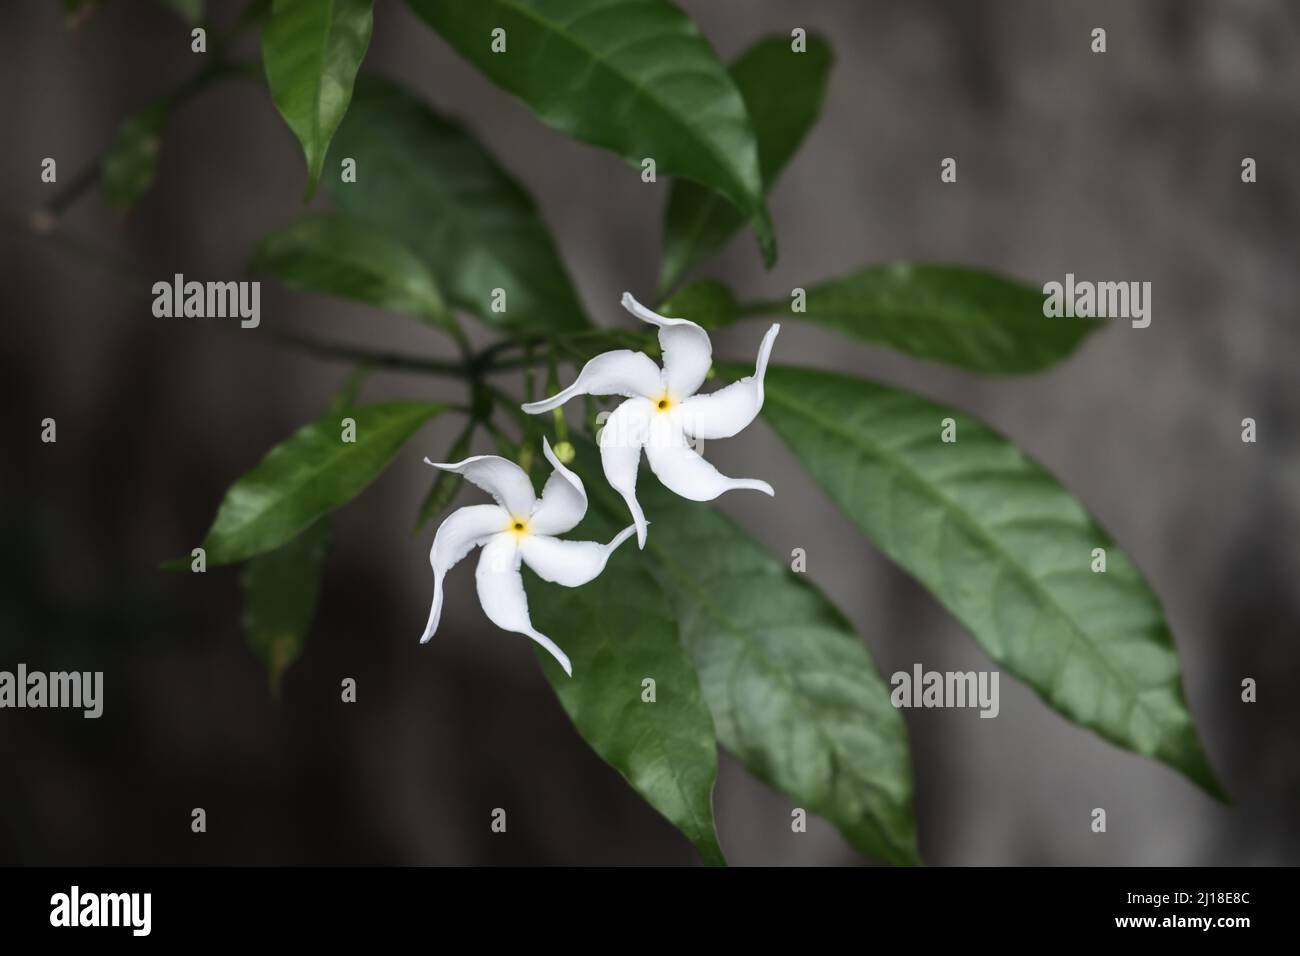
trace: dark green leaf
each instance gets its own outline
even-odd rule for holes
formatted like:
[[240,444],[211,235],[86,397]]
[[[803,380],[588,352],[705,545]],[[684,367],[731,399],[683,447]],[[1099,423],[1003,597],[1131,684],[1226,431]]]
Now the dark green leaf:
[[[712,722],[698,680],[658,586],[643,568],[641,556],[625,543],[596,580],[576,589],[545,583],[530,575],[529,602],[535,627],[554,638],[571,658],[574,676],[569,678],[547,652],[537,647],[544,672],[580,734],[604,760],[620,772],[640,795],[685,834],[708,865],[725,863],[716,835],[711,800],[717,769],[716,742]],[[619,527],[595,515],[570,537],[576,540],[610,540]],[[642,681],[648,678],[655,680],[655,702],[644,702]]]
[[740,316],[739,306],[733,294],[727,286],[714,280],[702,280],[690,284],[677,291],[658,311],[663,315],[688,319],[706,329],[712,330],[732,323]]
[[352,408],[349,415],[355,422],[355,442],[344,442],[342,420],[330,412],[272,449],[253,470],[239,479],[227,493],[203,545],[210,566],[237,562],[280,547],[321,516],[350,501],[383,471],[414,432],[446,407],[439,403],[396,401]]
[[[473,3],[449,3],[438,0],[409,0],[409,5],[463,55],[494,82],[523,100],[546,124],[577,139],[617,153],[636,166],[652,157],[658,175],[682,176],[719,191],[746,214],[754,224],[766,260],[774,259],[774,243],[763,194],[755,136],[740,93],[707,41],[682,11],[666,0],[479,0]],[[505,30],[506,51],[492,52],[493,30]]]
[[[413,532],[418,533],[428,521],[440,514],[451,504],[461,486],[460,476],[452,472],[437,470],[429,491],[420,507]],[[448,452],[439,461],[452,463],[461,461],[468,457],[474,430],[475,422],[471,421],[466,426]]]
[[262,35],[263,61],[270,91],[277,108],[302,145],[309,173],[307,199],[315,190],[331,140],[348,109],[356,75],[370,42],[372,29],[372,0],[275,0]]
[[[337,134],[331,156],[355,158],[358,181],[348,184],[331,175],[326,182],[338,207],[405,241],[433,272],[450,301],[491,323],[519,330],[553,331],[586,327],[587,323],[572,284],[532,201],[463,128],[434,114],[426,105],[390,82],[363,76],[358,82],[351,110]],[[493,311],[493,289],[505,291],[505,311]]]
[[[793,52],[788,34],[765,38],[748,49],[729,69],[746,105],[756,135],[760,172],[765,194],[772,188],[779,175],[801,145],[819,116],[833,57],[828,43],[820,37],[808,35],[806,52]],[[660,284],[661,293],[672,289],[688,269],[720,249],[744,225],[745,215],[718,193],[691,181],[674,180],[667,207]]]
[[[791,317],[820,324],[871,343],[885,345],[920,358],[947,363],[984,373],[1017,373],[1038,370],[1059,361],[1073,352],[1088,334],[1103,327],[1099,320],[1044,316],[1042,291],[994,274],[960,267],[901,262],[867,269],[807,289],[806,312]],[[791,299],[745,309],[748,314],[767,312],[791,315]]]
[[404,312],[446,327],[451,321],[434,277],[421,259],[401,242],[359,220],[334,214],[306,219],[276,230],[261,239],[250,269],[268,272],[290,288],[338,295],[384,308]]
[[[912,781],[905,725],[860,638],[846,619],[820,592],[758,546],[743,530],[712,507],[679,498],[664,490],[647,471],[636,491],[652,524],[644,553],[676,616],[681,637],[693,660],[721,742],[759,778],[787,795],[799,806],[828,818],[857,850],[892,864],[919,863],[911,805]],[[592,500],[622,521],[627,509],[607,488],[598,485]],[[589,442],[579,443],[580,473],[599,474],[599,463]]]
[[204,0],[161,0],[162,5],[173,11],[190,25],[197,25],[203,18],[205,5]]
[[[768,367],[763,414],[825,490],[892,560],[923,583],[972,633],[993,659],[1033,688],[1051,707],[1112,742],[1170,764],[1217,797],[1223,795],[1200,744],[1183,695],[1176,649],[1158,600],[1132,562],[1068,492],[1036,462],[978,420],[893,388],[816,370]],[[1091,571],[1095,547],[1106,550],[1106,572]],[[956,442],[940,441],[945,418],[954,421]]]
[[356,405],[356,400],[365,381],[374,369],[368,365],[361,365],[356,367],[351,371],[330,403],[328,410],[331,414],[341,416]]
[[124,210],[132,206],[151,186],[155,179],[162,132],[168,117],[166,104],[158,103],[128,117],[120,124],[113,143],[102,159],[100,168],[101,184],[107,202],[115,209]]
[[332,522],[324,517],[277,549],[258,555],[248,562],[241,577],[244,610],[243,621],[247,641],[254,652],[267,668],[273,693],[277,694],[285,671],[300,655],[320,594],[324,561],[332,538]]

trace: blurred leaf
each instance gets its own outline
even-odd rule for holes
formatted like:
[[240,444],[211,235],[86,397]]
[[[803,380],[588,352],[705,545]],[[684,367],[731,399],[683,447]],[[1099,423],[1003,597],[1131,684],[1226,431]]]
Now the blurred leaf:
[[160,0],[161,4],[175,13],[192,26],[199,24],[203,18],[205,9],[204,0]]
[[338,295],[387,309],[408,313],[445,327],[452,323],[436,281],[422,260],[400,241],[356,219],[335,215],[308,218],[276,230],[261,239],[250,268],[271,273],[288,288]]
[[[860,638],[849,623],[820,592],[758,546],[746,532],[714,508],[669,494],[647,471],[636,491],[652,523],[644,554],[677,620],[682,640],[692,658],[720,740],[756,777],[786,794],[795,805],[828,818],[857,850],[891,864],[918,864],[912,808],[912,778],[905,725]],[[626,507],[606,486],[592,482],[593,501],[618,521],[626,520]],[[596,449],[586,441],[577,444],[581,474],[600,474]]]
[[[493,82],[522,99],[544,123],[579,140],[615,152],[639,168],[644,158],[654,158],[657,175],[682,176],[718,190],[751,217],[766,261],[774,259],[774,241],[763,195],[755,137],[741,94],[706,39],[683,12],[667,0],[480,0],[474,3],[447,3],[440,0],[408,0],[410,6]],[[505,52],[493,52],[494,30],[504,30]]]
[[819,324],[870,343],[884,345],[923,359],[939,361],[983,373],[1021,373],[1045,368],[1071,354],[1087,335],[1105,325],[1099,320],[1044,316],[1042,291],[992,273],[965,268],[919,263],[902,262],[872,267],[807,289],[806,314],[791,313],[791,299],[745,308],[746,314],[777,313]]
[[[708,865],[725,864],[715,829],[711,800],[717,769],[716,743],[712,721],[697,678],[661,592],[630,543],[622,545],[599,577],[580,588],[567,588],[529,576],[529,602],[535,627],[557,641],[571,658],[574,676],[568,677],[548,653],[535,645],[545,674],[580,734],[645,800],[684,833]],[[594,514],[571,539],[609,541],[621,527]],[[642,701],[643,679],[655,680],[655,702]]]
[[677,291],[658,311],[665,316],[688,319],[706,329],[711,330],[730,324],[740,317],[739,305],[730,289],[720,282],[712,280],[701,280],[692,283]]
[[372,34],[372,0],[275,0],[262,34],[262,55],[269,88],[276,107],[302,145],[309,175],[306,198],[310,198],[315,189],[331,139],[348,109],[354,82]]
[[352,408],[347,416],[355,420],[355,442],[342,441],[343,425],[334,412],[302,428],[272,450],[254,469],[242,477],[229,489],[203,545],[209,566],[237,562],[280,547],[321,516],[350,501],[383,471],[414,432],[446,407],[441,403],[395,401]]
[[349,374],[328,406],[328,412],[335,415],[342,415],[348,410],[354,407],[362,386],[373,370],[370,365],[361,365],[354,368]]
[[[531,199],[461,127],[434,114],[426,105],[392,83],[367,76],[359,79],[350,113],[341,126],[331,154],[334,159],[355,158],[358,181],[346,184],[333,174],[325,179],[337,206],[405,241],[433,272],[450,301],[496,326],[552,332],[588,325],[571,282]],[[492,310],[493,289],[504,289],[506,311]]]
[[[743,98],[756,136],[759,165],[764,194],[770,190],[783,169],[798,150],[820,114],[833,56],[829,45],[821,36],[808,35],[806,52],[793,52],[789,34],[766,37],[749,48],[730,68],[731,75]],[[673,288],[688,269],[716,252],[744,225],[745,215],[720,194],[688,179],[673,181],[666,212],[663,256],[660,274],[661,294]]]
[[119,211],[128,209],[151,187],[155,179],[162,132],[170,112],[165,103],[158,103],[125,118],[119,126],[114,141],[102,159],[100,168],[101,186],[108,204]]
[[[1175,647],[1159,602],[1135,566],[1069,493],[1037,463],[979,421],[903,391],[824,371],[771,366],[766,373],[764,415],[834,501],[886,554],[917,579],[966,626],[995,661],[1029,685],[1055,710],[1113,742],[1169,764],[1217,797],[1224,796],[1200,744],[1184,698]],[[1105,573],[1091,571],[1094,548],[1106,549]],[[940,441],[945,418],[954,420],[956,442]]]
[[[413,533],[418,533],[427,522],[447,509],[461,487],[460,476],[454,473],[438,469],[429,491],[420,507]],[[468,456],[476,422],[471,420],[466,426],[447,453],[438,461],[452,463],[462,461]]]
[[332,521],[323,517],[280,548],[256,556],[248,562],[241,576],[243,600],[243,622],[247,641],[254,652],[267,668],[273,694],[278,695],[284,672],[300,655],[320,594],[324,561],[332,538]]

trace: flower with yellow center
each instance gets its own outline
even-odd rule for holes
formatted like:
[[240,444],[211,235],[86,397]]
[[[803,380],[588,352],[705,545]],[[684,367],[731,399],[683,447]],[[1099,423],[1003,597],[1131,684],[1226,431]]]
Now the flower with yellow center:
[[645,546],[647,523],[634,491],[641,452],[644,447],[652,471],[669,490],[695,501],[710,501],[729,489],[753,489],[773,496],[772,486],[761,480],[727,478],[701,457],[693,446],[697,440],[733,437],[756,417],[763,404],[763,377],[780,324],[772,324],[760,344],[755,373],[708,395],[696,395],[711,367],[712,354],[709,336],[700,326],[685,319],[664,317],[641,305],[628,293],[623,294],[622,305],[639,319],[657,326],[663,359],[662,370],[645,353],[624,349],[599,354],[584,366],[574,383],[550,398],[521,406],[530,415],[551,410],[580,395],[619,395],[627,398],[607,419],[599,438],[603,470],[610,485],[622,495],[634,518],[639,546]]
[[421,643],[429,641],[438,627],[443,601],[443,579],[447,572],[476,546],[484,548],[475,571],[479,600],[488,618],[500,628],[529,636],[547,650],[571,676],[570,660],[552,640],[532,628],[520,567],[524,562],[545,581],[576,588],[601,574],[611,553],[634,532],[634,525],[623,530],[608,543],[561,540],[555,536],[573,529],[585,515],[588,502],[581,479],[560,462],[545,439],[544,454],[554,469],[538,500],[528,474],[515,463],[497,456],[475,456],[458,463],[440,464],[425,460],[434,467],[460,474],[493,496],[497,503],[462,507],[451,513],[438,529],[429,555],[434,574],[434,600]]

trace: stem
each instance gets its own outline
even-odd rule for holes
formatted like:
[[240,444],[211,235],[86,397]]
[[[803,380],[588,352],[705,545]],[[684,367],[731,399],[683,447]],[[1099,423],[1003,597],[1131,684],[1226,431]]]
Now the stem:
[[280,330],[269,330],[266,334],[272,344],[288,346],[316,356],[369,364],[381,368],[472,379],[472,374],[468,368],[458,363],[435,359],[410,356],[398,353],[372,351],[356,347],[348,344],[317,339],[299,334]]

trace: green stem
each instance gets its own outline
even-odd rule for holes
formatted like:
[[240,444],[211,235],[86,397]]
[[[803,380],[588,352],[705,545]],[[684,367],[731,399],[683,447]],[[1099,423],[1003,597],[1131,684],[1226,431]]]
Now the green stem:
[[266,336],[272,344],[291,347],[315,356],[364,363],[386,369],[448,376],[472,380],[473,376],[469,368],[458,363],[435,359],[362,349],[348,344],[322,340],[282,330],[268,330]]

